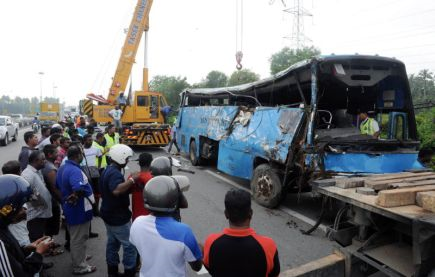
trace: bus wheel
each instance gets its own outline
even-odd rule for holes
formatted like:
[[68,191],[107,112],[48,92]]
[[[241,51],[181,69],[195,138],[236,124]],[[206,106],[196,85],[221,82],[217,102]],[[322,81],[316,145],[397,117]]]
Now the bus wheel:
[[256,202],[265,207],[270,208],[274,208],[278,206],[280,202],[281,198],[282,188],[281,180],[279,176],[275,170],[268,164],[262,164],[255,168],[253,177],[251,181],[251,190],[254,198]]
[[200,159],[201,158],[197,157],[197,148],[195,140],[192,140],[190,143],[189,153],[189,157],[192,165],[195,166],[201,165],[200,164]]

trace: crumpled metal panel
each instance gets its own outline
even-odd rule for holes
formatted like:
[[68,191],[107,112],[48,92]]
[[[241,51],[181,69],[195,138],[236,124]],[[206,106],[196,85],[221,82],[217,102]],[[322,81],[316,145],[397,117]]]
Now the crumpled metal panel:
[[303,118],[303,110],[296,108],[281,108],[259,107],[253,112],[248,125],[244,126],[239,123],[234,123],[232,132],[228,136],[222,139],[219,144],[218,169],[228,174],[241,178],[250,179],[253,174],[253,160],[257,157],[261,157],[267,160],[273,161],[284,164],[287,156],[289,147],[293,141],[295,133]]
[[215,107],[205,106],[203,107],[184,107],[181,111],[180,118],[181,116],[181,124],[178,128],[180,132],[177,132],[177,142],[183,142],[180,138],[182,133],[187,136],[185,143],[180,145],[183,151],[189,153],[189,141],[191,136],[198,141],[199,136],[205,136],[214,140],[219,140],[226,136],[231,123],[238,112],[238,107],[234,106],[229,106]]
[[325,168],[328,171],[359,173],[393,173],[400,172],[411,169],[419,169],[424,168],[421,163],[417,161],[418,155],[417,153],[393,153],[375,154],[353,153],[336,154],[334,153],[327,153],[324,160]]

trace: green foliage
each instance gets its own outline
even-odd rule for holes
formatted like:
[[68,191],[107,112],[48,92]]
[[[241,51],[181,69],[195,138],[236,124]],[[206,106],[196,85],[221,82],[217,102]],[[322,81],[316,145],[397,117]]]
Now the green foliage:
[[432,109],[422,112],[416,115],[417,129],[418,135],[421,142],[421,148],[435,148],[435,108],[432,108]]
[[321,53],[319,49],[313,46],[309,47],[305,47],[301,49],[290,49],[289,47],[285,47],[280,51],[272,55],[270,59],[270,71],[272,75],[277,73],[300,61],[304,60],[309,59],[320,54]]
[[163,93],[168,102],[169,105],[176,107],[178,107],[180,102],[179,93],[191,85],[188,84],[186,76],[182,78],[180,77],[161,75],[157,75],[150,81],[149,86],[151,91],[155,91]]
[[212,70],[214,71],[209,72],[206,78],[204,83],[205,87],[210,88],[226,87],[228,78],[224,73],[216,70]]
[[10,98],[9,96],[3,95],[0,99],[0,114],[7,114],[18,113],[31,116],[35,114],[35,113],[39,111],[39,101],[37,97],[34,97],[30,99],[26,98],[22,98],[18,96],[14,98]]
[[238,70],[233,72],[230,77],[228,81],[228,86],[234,86],[248,83],[253,82],[259,80],[260,76],[257,74],[253,72],[248,69],[241,69],[243,70]]
[[409,82],[411,90],[412,97],[413,99],[413,103],[421,103],[427,101],[431,101],[429,100],[435,101],[435,74],[427,69],[423,69],[417,74],[411,74],[409,77]]

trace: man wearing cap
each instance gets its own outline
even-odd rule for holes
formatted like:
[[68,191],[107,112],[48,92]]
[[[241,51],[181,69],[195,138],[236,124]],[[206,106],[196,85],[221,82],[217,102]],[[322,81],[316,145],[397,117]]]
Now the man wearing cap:
[[363,111],[358,114],[358,115],[361,122],[359,127],[360,129],[361,134],[373,136],[375,138],[379,138],[380,132],[379,124],[378,123],[375,119],[368,117],[367,111]]

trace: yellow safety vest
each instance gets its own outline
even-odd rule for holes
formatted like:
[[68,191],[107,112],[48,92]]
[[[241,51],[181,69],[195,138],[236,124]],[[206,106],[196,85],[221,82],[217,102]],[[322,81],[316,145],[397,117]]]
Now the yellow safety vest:
[[[106,168],[107,165],[106,154],[103,154],[103,156],[101,158],[101,163],[100,168]],[[95,141],[93,141],[93,145],[92,146],[97,148],[101,150],[102,153],[104,153],[105,149],[105,148]]]
[[119,144],[119,138],[120,138],[119,134],[115,132],[114,135],[114,137],[111,137],[109,134],[105,134],[104,136],[106,140],[106,148],[111,148],[113,145],[118,144]]
[[360,130],[361,134],[370,135],[374,135],[375,132],[373,128],[373,123],[374,119],[371,118],[367,118],[360,126]]

